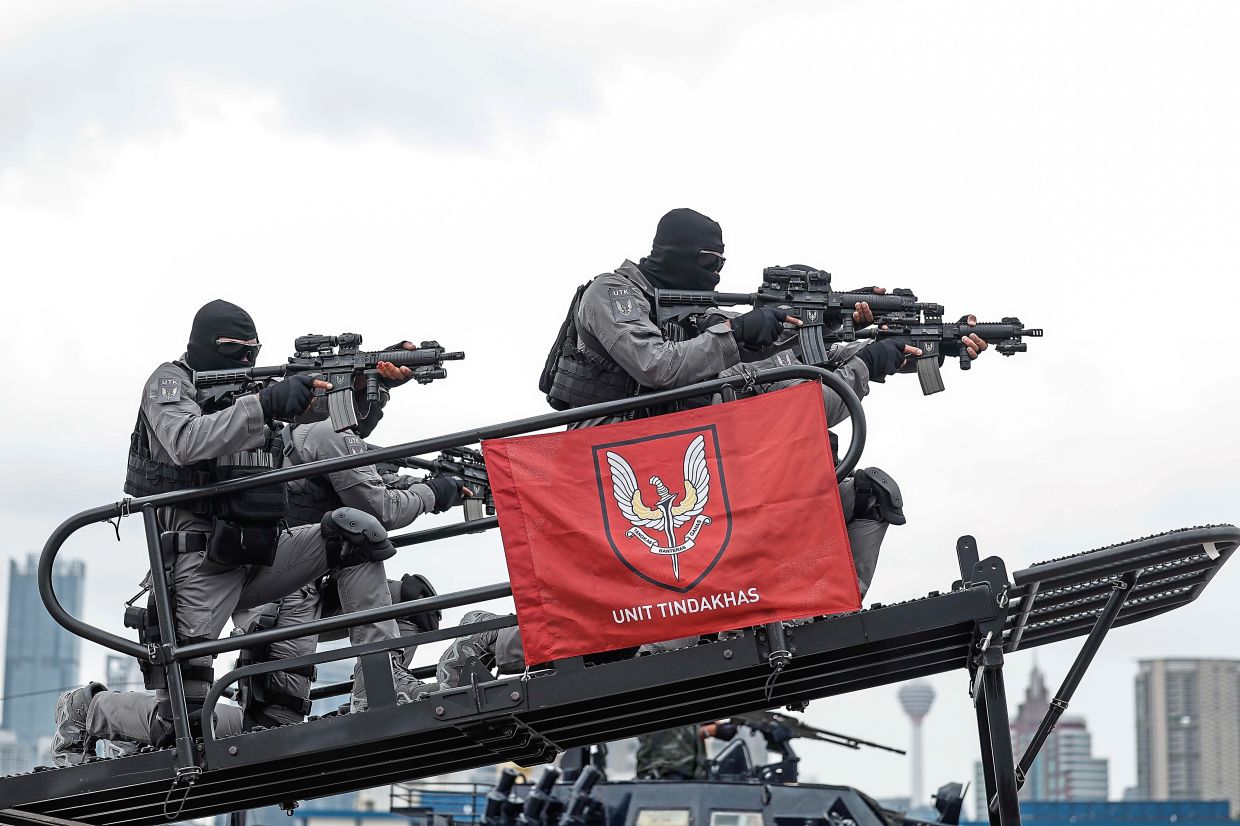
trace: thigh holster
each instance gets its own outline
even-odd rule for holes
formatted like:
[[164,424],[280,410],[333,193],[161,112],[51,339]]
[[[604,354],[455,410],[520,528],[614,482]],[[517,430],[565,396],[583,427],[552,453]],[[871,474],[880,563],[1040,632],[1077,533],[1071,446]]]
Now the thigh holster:
[[[174,624],[177,604],[174,573],[176,556],[181,553],[206,551],[208,535],[200,532],[163,532],[160,538],[162,560],[169,588],[169,600],[173,610]],[[154,593],[150,592],[145,607],[129,605],[125,609],[124,626],[137,630],[140,643],[144,645],[160,645],[163,641],[159,626]],[[166,670],[147,659],[139,659],[139,665],[146,689],[163,689],[167,687]],[[212,683],[214,675],[212,667],[183,662],[181,669],[183,680]],[[178,642],[191,642],[199,640],[182,639]]]
[[[238,702],[245,711],[248,718],[255,718],[262,707],[277,706],[291,711],[304,717],[310,712],[309,686],[317,677],[314,665],[308,665],[244,677],[240,680]],[[250,634],[275,628],[278,624],[281,602],[269,603],[240,633]],[[239,649],[236,668],[271,661],[269,645]],[[289,693],[273,679],[276,673],[299,675],[306,678],[306,691],[305,695]]]

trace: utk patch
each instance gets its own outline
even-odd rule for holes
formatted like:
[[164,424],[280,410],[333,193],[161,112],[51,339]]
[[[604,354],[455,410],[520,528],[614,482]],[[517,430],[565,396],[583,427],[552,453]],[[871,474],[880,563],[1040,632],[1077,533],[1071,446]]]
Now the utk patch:
[[366,448],[362,439],[355,435],[346,433],[344,436],[344,442],[346,449],[350,455],[361,455],[366,452]]
[[609,294],[613,309],[614,320],[618,322],[624,322],[638,320],[641,316],[639,308],[630,288],[623,287],[621,288],[609,288]]
[[178,402],[181,397],[181,381],[176,378],[159,378],[151,382],[148,388],[148,398],[160,404],[166,404]]

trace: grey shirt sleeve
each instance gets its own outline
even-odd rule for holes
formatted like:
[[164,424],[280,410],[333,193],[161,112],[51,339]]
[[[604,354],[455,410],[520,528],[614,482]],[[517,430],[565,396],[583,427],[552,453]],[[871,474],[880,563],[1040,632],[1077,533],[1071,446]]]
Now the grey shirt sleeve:
[[642,386],[657,390],[679,387],[712,378],[725,368],[738,362],[740,357],[737,345],[726,322],[714,325],[701,335],[684,342],[672,342],[665,339],[660,329],[650,319],[650,303],[640,290],[620,278],[599,276],[583,294],[578,313],[578,324],[599,342],[613,360]]
[[[327,474],[329,481],[344,505],[362,510],[376,517],[386,529],[391,530],[407,526],[422,514],[430,511],[434,505],[434,494],[426,484],[415,484],[406,489],[394,489],[387,487],[373,464]],[[309,425],[301,451],[306,462],[365,453],[366,447],[362,440],[352,433],[337,433],[332,429],[330,420]]]
[[[854,390],[861,400],[868,396],[869,384],[868,370],[861,360],[847,350],[839,350],[840,345],[835,345],[832,349],[833,356],[842,356],[838,365],[833,364],[831,368],[834,373]],[[849,412],[842,398],[833,390],[823,384],[823,394],[829,427],[849,418]],[[783,351],[768,358],[748,363],[747,368],[758,369],[802,363],[792,351]],[[803,380],[787,380],[764,385],[771,390],[781,389],[799,384]],[[726,369],[720,373],[721,377],[736,374],[741,368],[737,366]]]
[[171,363],[164,363],[152,375],[144,391],[141,408],[147,419],[154,440],[173,464],[182,466],[252,448],[261,447],[265,441],[264,415],[257,395],[243,396],[228,408],[209,414],[204,413],[195,400],[196,391],[185,371]]

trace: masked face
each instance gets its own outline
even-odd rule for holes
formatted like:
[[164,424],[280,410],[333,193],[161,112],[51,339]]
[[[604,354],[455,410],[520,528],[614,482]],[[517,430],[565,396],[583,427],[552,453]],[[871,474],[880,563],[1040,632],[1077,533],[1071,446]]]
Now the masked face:
[[670,211],[660,220],[650,255],[640,261],[639,267],[656,288],[671,289],[714,290],[719,281],[719,273],[724,263],[722,235],[720,225],[708,217],[690,209],[681,208]]
[[187,362],[191,369],[201,371],[235,369],[251,367],[260,347],[254,323],[249,314],[237,305],[221,300],[215,300],[203,306],[195,316],[187,346]]

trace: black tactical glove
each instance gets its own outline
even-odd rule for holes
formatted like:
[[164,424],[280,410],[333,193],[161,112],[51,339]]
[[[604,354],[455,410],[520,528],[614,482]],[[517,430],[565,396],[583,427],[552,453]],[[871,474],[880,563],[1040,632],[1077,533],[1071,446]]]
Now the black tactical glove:
[[884,338],[860,350],[857,356],[868,368],[870,380],[883,384],[887,376],[895,374],[901,367],[908,356],[903,351],[908,342],[906,338],[900,337]]
[[435,504],[432,509],[432,513],[441,513],[452,507],[460,504],[463,500],[463,480],[458,477],[446,475],[429,478],[425,484],[432,489],[435,499]]
[[774,344],[783,331],[784,320],[791,314],[789,310],[770,307],[762,307],[750,311],[731,320],[734,335],[738,343],[761,349]]
[[262,389],[259,394],[260,403],[265,417],[269,419],[290,419],[303,413],[309,406],[313,397],[313,378],[306,374],[296,374],[284,380],[270,384]]

